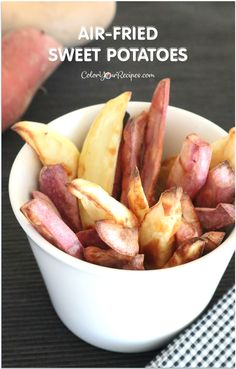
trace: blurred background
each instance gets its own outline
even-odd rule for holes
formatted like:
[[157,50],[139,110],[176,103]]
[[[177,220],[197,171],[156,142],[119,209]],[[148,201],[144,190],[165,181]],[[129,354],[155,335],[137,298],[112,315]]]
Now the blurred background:
[[[104,102],[126,90],[132,90],[132,100],[150,101],[154,89],[158,81],[164,77],[170,77],[172,82],[170,104],[194,112],[207,118],[227,130],[234,125],[235,80],[234,37],[234,2],[131,2],[106,3],[101,6],[84,2],[82,7],[73,12],[73,23],[68,8],[57,13],[53,11],[53,17],[57,18],[53,35],[61,43],[74,45],[74,32],[65,35],[69,23],[78,35],[80,25],[127,26],[155,26],[159,32],[158,38],[153,41],[104,40],[92,41],[87,47],[114,48],[127,47],[187,47],[189,60],[183,63],[177,62],[107,62],[103,57],[96,63],[63,62],[37,90],[22,119],[47,123],[61,115],[82,107]],[[23,143],[17,135],[8,129],[2,135],[3,215],[3,240],[2,244],[3,288],[2,302],[3,310],[3,350],[2,355],[3,367],[144,367],[159,351],[140,354],[124,354],[110,353],[95,348],[79,340],[63,326],[54,312],[25,236],[16,221],[10,207],[8,196],[8,178],[12,163]],[[81,79],[81,71],[106,72],[154,73],[155,78],[145,79],[113,79],[102,81],[98,79]],[[3,36],[16,25],[22,26],[22,8],[27,19],[26,25],[31,25],[29,21],[35,14],[28,12],[20,6],[19,19],[11,9],[2,8]],[[233,284],[234,265],[232,260],[213,300],[220,296],[224,290]],[[14,96],[14,85],[8,82],[7,88]],[[49,25],[52,25],[52,15],[49,14]],[[10,64],[10,59],[3,59],[3,63]]]

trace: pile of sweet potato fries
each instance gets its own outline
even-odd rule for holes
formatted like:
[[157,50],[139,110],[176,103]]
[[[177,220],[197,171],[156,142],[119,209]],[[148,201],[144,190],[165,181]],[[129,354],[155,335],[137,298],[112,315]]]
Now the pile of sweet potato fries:
[[223,241],[227,231],[235,219],[234,210],[235,180],[234,168],[235,146],[235,131],[232,127],[227,136],[211,144],[207,142],[194,133],[190,133],[185,139],[179,154],[162,162],[162,155],[170,87],[169,78],[160,81],[155,90],[149,110],[129,119],[125,122],[125,113],[132,93],[125,92],[105,104],[92,124],[84,141],[81,153],[71,141],[46,124],[24,121],[16,124],[12,127],[36,152],[43,166],[39,175],[39,189],[32,192],[32,199],[21,207],[21,211],[40,234],[52,244],[70,255],[88,262],[108,267],[135,270],[151,269],[172,267],[192,261],[213,250]]

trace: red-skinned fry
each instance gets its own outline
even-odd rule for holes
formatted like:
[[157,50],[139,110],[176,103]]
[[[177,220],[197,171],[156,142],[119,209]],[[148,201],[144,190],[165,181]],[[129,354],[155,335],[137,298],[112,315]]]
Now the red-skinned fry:
[[202,226],[204,230],[210,231],[217,230],[233,224],[235,223],[235,206],[231,204],[220,204],[222,203],[218,204],[216,208],[195,208]]
[[167,182],[167,188],[170,188],[174,186],[181,186],[186,193],[193,199],[202,186],[205,184],[207,177],[212,153],[210,145],[195,134],[191,134],[186,137],[183,143],[180,154],[177,157],[170,171],[169,176]]
[[141,224],[145,215],[146,215],[149,210],[149,206],[142,186],[141,180],[138,169],[139,168],[135,167],[130,180],[128,195],[127,194],[128,201],[128,205],[129,209],[133,212]]
[[37,198],[28,202],[21,207],[22,212],[38,232],[51,243],[59,248],[63,251],[77,258],[82,259],[83,257],[83,247],[79,241],[75,234],[63,221],[54,211],[50,205],[45,201],[41,199]]
[[161,196],[159,202],[151,208],[145,216],[140,228],[139,235],[139,240],[141,249],[141,253],[144,253],[146,266],[150,269],[161,268],[169,259],[174,251],[174,236],[180,225],[182,213],[181,206],[182,188],[174,188],[164,192]]
[[47,195],[52,201],[60,213],[62,218],[69,227],[75,232],[77,232],[82,229],[80,217],[78,204],[76,199],[69,191],[66,185],[69,181],[67,174],[64,167],[60,164],[45,166],[41,169],[39,177],[39,183],[40,191]]
[[123,266],[123,269],[130,270],[144,270],[144,255],[142,254],[138,254],[134,256],[128,263]]
[[141,163],[142,145],[143,147],[144,133],[148,118],[148,114],[145,112],[143,112],[136,117],[129,120],[124,129],[121,147],[121,157],[122,181],[122,185],[121,202],[126,206],[128,206],[128,201],[127,196],[129,189],[133,171],[136,166],[140,168]]
[[181,245],[182,243],[188,239],[201,236],[202,232],[202,230],[198,216],[191,200],[191,199],[187,193],[183,193],[181,200],[182,216],[181,224],[179,228],[176,233],[175,237],[177,245]]
[[93,245],[107,250],[108,246],[99,236],[95,228],[91,228],[89,229],[80,231],[76,233],[76,235],[83,246],[84,247],[90,246]]
[[104,250],[94,246],[89,246],[84,249],[84,254],[85,260],[89,262],[94,264],[112,268],[122,269],[139,270],[144,270],[143,262],[144,258],[143,255],[137,255],[133,257],[131,256],[121,254],[112,249]]
[[103,220],[101,221],[97,221],[95,225],[97,233],[102,240],[109,246],[113,249],[121,254],[130,256],[134,256],[139,253],[138,235],[138,228],[128,228],[121,225],[117,224],[112,221]]
[[141,177],[143,185],[144,191],[146,195],[149,205],[150,206],[154,205],[156,201],[155,195],[157,182],[161,164],[162,157],[164,136],[166,121],[166,117],[169,100],[170,84],[170,80],[171,79],[167,78],[160,81],[157,86],[154,92],[152,99],[151,106],[149,112],[149,117],[146,130],[145,137],[145,149],[144,153],[143,166],[141,172]]
[[225,236],[225,232],[213,231],[205,233],[201,236],[201,239],[204,239],[206,242],[203,254],[206,254],[212,251],[219,246],[222,242]]
[[203,239],[199,238],[194,238],[184,242],[184,243],[177,247],[177,248],[172,256],[164,266],[164,268],[167,268],[176,266],[184,264],[190,262],[199,258],[202,254],[205,246],[207,242]]
[[50,207],[51,205],[52,210],[54,210],[54,211],[61,219],[61,216],[59,212],[56,207],[48,196],[43,193],[39,191],[32,191],[32,193],[31,194],[33,199],[42,199],[42,200],[47,202]]
[[206,182],[197,195],[194,202],[196,206],[201,207],[205,207],[212,208],[216,207],[220,203],[232,203],[234,199],[235,193],[235,176],[234,172],[227,161],[224,161],[209,171],[208,176]]

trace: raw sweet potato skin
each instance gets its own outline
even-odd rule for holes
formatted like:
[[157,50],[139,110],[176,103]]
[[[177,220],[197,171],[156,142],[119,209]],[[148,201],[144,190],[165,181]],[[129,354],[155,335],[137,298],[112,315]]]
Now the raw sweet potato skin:
[[52,62],[48,61],[48,49],[54,47],[60,47],[61,45],[51,37],[38,30],[31,27],[27,27],[3,35],[2,44],[2,127],[3,131],[20,118],[26,110],[37,90],[47,78],[56,68],[60,63],[60,61]]

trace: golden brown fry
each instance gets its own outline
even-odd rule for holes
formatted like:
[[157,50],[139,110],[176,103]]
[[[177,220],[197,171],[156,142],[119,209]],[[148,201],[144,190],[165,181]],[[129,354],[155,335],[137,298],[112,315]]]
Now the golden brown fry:
[[89,229],[77,232],[76,235],[79,240],[83,246],[83,247],[92,246],[90,245],[96,246],[100,248],[106,249],[110,248],[106,244],[99,236],[95,228],[91,228]]
[[165,78],[160,81],[155,89],[149,111],[149,115],[144,140],[144,152],[143,163],[141,173],[141,177],[144,190],[146,196],[150,207],[156,203],[156,188],[161,164],[164,140],[167,110],[169,102],[170,84],[170,78]]
[[141,252],[145,254],[145,261],[148,268],[161,268],[171,256],[173,252],[174,242],[174,236],[181,223],[181,214],[182,216],[181,206],[182,188],[173,188],[166,191],[162,194],[158,203],[151,208],[144,218],[140,228],[139,239],[141,248]]
[[142,254],[137,254],[132,258],[130,262],[129,262],[123,266],[123,269],[130,270],[144,270],[144,255]]
[[121,254],[125,255],[134,256],[139,253],[138,232],[138,228],[128,228],[121,225],[117,224],[112,221],[105,220],[101,220],[96,222],[96,229],[99,236],[107,245],[113,249]]
[[225,232],[210,231],[210,232],[205,233],[200,237],[203,239],[207,241],[205,246],[204,248],[204,252],[202,253],[206,254],[212,251],[219,246],[222,242],[225,236]]
[[157,198],[159,199],[160,196],[162,192],[164,192],[166,189],[166,185],[169,174],[172,167],[177,157],[178,156],[173,156],[166,159],[162,162],[158,178],[157,187]]
[[111,195],[113,190],[119,147],[122,135],[123,124],[123,120],[128,102],[131,96],[131,92],[125,92],[117,97],[108,101],[104,106],[92,124],[83,144],[79,162],[78,177],[91,181],[99,185]]
[[212,157],[210,165],[210,169],[214,167],[222,162],[226,160],[228,161],[232,169],[235,170],[235,128],[231,128],[228,135],[227,136],[216,141],[211,144],[212,152]]
[[49,126],[45,124],[27,121],[22,121],[15,124],[12,128],[15,131],[33,148],[38,156],[43,165],[60,164],[64,167],[70,179],[74,179],[77,175],[79,156],[79,152],[75,145],[67,138],[60,134],[54,130]]
[[135,214],[139,221],[141,223],[144,217],[148,211],[149,210],[149,206],[142,186],[141,179],[139,173],[138,168],[136,167],[131,177],[129,191],[127,196],[128,198],[128,204],[131,211]]
[[178,246],[188,239],[201,236],[202,234],[202,230],[200,222],[196,211],[193,205],[192,201],[190,197],[187,193],[183,193],[181,200],[182,214],[182,219],[181,224],[175,235],[175,239]]
[[194,260],[198,259],[202,254],[205,246],[207,242],[203,239],[199,238],[193,238],[191,239],[186,241],[181,245],[177,248],[172,256],[164,266],[164,268],[172,267],[187,263]]
[[103,188],[96,184],[83,179],[77,179],[68,184],[68,188],[73,195],[79,199],[89,218],[91,224],[86,223],[87,219],[83,218],[84,213],[81,213],[81,217],[83,222],[84,227],[87,228],[95,225],[95,222],[101,220],[112,220],[118,224],[122,225],[129,228],[134,228],[138,226],[138,222],[134,214],[122,204],[109,195]]
[[137,270],[143,270],[144,268],[143,264],[144,256],[139,254],[134,256],[123,255],[111,249],[104,250],[94,246],[89,246],[84,249],[84,254],[85,260],[91,263],[107,267],[120,269]]

